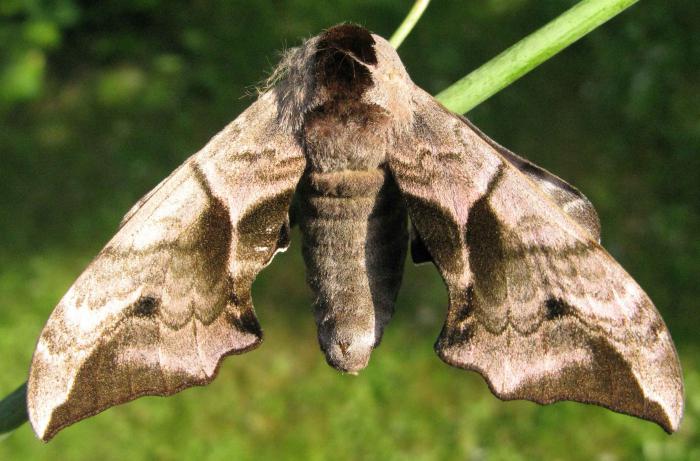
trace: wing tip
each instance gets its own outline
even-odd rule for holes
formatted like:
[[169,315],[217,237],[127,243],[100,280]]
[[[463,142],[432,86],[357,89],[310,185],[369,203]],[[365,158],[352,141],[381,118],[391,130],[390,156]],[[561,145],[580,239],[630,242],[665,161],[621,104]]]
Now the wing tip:
[[48,409],[45,402],[43,409],[33,396],[36,394],[32,378],[29,381],[27,396],[27,412],[30,425],[37,438],[44,442],[48,442],[64,427],[70,424],[69,422],[59,421],[56,417],[56,411],[59,406],[55,404]]
[[52,410],[52,414],[47,418],[35,419],[30,417],[30,423],[34,432],[38,439],[45,443],[49,442],[62,428],[66,427],[70,423],[63,423],[65,424],[58,423],[53,417],[54,413]]
[[[667,394],[660,397],[668,397],[655,399],[644,395],[645,407],[645,411],[648,410],[647,416],[638,416],[644,419],[657,423],[666,433],[671,434],[679,430],[684,414],[684,391],[682,385],[682,379],[677,381],[681,384],[680,389],[669,389]],[[633,416],[637,415],[629,413]]]
[[672,412],[664,411],[664,419],[655,420],[652,422],[655,422],[665,430],[669,435],[674,433],[678,431],[681,422],[683,417],[683,411],[682,409],[678,412]]

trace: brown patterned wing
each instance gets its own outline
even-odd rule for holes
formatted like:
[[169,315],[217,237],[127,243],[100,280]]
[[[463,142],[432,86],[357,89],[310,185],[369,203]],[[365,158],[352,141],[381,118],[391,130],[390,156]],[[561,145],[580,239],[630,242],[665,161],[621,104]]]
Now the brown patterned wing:
[[302,150],[294,136],[279,126],[275,97],[268,92],[141,201],[126,216],[118,232],[72,286],[55,309],[42,332],[33,358],[28,387],[28,409],[32,426],[39,437],[48,441],[62,428],[105,409],[145,395],[169,395],[194,385],[204,385],[212,380],[224,355],[248,351],[262,342],[261,330],[253,310],[250,287],[256,275],[286,243],[285,238],[288,226],[287,215],[294,189],[306,165]]
[[[570,217],[591,234],[596,241],[600,242],[600,221],[594,206],[580,191],[557,176],[512,152],[491,139],[465,117],[459,116],[469,127],[500,154],[505,159],[531,180],[546,195]],[[433,262],[430,256],[414,226],[411,228],[411,252],[414,263]]]
[[574,221],[589,232],[596,241],[600,242],[600,220],[594,207],[585,195],[562,179],[539,166],[507,149],[490,138],[465,117],[459,116],[465,123],[504,158],[532,181],[557,205]]
[[654,421],[670,432],[677,429],[683,412],[683,386],[679,362],[669,332],[646,294],[597,242],[593,234],[558,206],[557,202],[459,118],[421,92],[414,123],[415,137],[390,154],[390,167],[406,200],[412,221],[448,286],[450,303],[446,323],[436,345],[437,354],[449,364],[481,373],[495,395],[503,399],[526,399],[544,404],[566,399],[601,405],[613,410]]

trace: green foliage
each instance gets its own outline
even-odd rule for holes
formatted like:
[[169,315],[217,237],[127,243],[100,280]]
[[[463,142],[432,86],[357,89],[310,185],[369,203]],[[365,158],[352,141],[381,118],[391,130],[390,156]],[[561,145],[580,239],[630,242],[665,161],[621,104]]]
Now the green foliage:
[[[654,425],[593,407],[567,403],[544,407],[522,402],[503,403],[493,398],[479,376],[447,367],[434,356],[431,345],[441,326],[447,301],[443,286],[432,266],[408,267],[395,318],[368,369],[357,377],[341,376],[326,366],[317,346],[297,237],[288,253],[279,256],[254,285],[254,297],[267,342],[256,352],[227,359],[215,383],[167,399],[147,398],[109,411],[66,430],[47,446],[35,440],[27,424],[0,444],[0,459],[395,459],[699,459],[700,374],[697,303],[700,266],[700,155],[700,34],[700,4],[691,0],[672,2],[642,2],[474,110],[469,116],[493,138],[578,185],[595,203],[603,221],[603,243],[648,292],[661,311],[678,345],[687,385],[687,414],[678,434],[668,437]],[[47,1],[0,1],[0,262],[0,349],[4,356],[0,395],[9,394],[25,377],[37,335],[52,308],[92,256],[102,247],[129,206],[252,101],[241,97],[272,68],[277,51],[340,21],[356,21],[387,37],[402,19],[410,2],[354,0],[331,2],[292,0],[287,2],[110,0],[95,4],[66,0]],[[574,4],[571,0],[487,0],[475,2],[434,2],[399,51],[415,82],[434,94]]]
[[463,113],[472,109],[573,43],[637,2],[639,0],[580,0],[577,4],[547,24],[518,42],[488,62],[435,96],[437,100],[441,102],[449,109],[458,113]]
[[40,96],[43,88],[46,68],[46,54],[61,45],[62,30],[76,23],[79,17],[75,2],[71,0],[60,0],[53,2],[46,2],[7,0],[0,7],[0,18],[3,22],[0,32],[0,42],[4,44],[0,49],[0,57],[3,63],[0,73],[0,103],[10,103],[31,100]]

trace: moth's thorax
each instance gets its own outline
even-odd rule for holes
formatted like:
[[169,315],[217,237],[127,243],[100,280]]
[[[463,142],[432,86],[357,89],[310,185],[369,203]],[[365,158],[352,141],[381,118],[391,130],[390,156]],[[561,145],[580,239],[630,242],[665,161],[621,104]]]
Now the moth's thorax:
[[401,118],[404,111],[395,109],[395,105],[408,104],[397,93],[396,83],[404,82],[407,77],[394,50],[382,39],[357,26],[347,24],[334,27],[326,31],[316,42],[309,45],[315,48],[312,69],[314,84],[314,102],[304,113],[302,131],[307,158],[313,171],[365,170],[376,168],[385,162],[386,153],[395,130],[404,122]]
[[358,26],[345,24],[331,28],[319,36],[309,39],[301,46],[286,53],[270,80],[279,106],[278,121],[296,131],[302,140],[310,168],[319,171],[336,171],[346,169],[370,169],[384,163],[386,148],[398,134],[408,132],[413,122],[413,101],[411,97],[415,88],[394,49],[386,40]]
[[310,168],[314,171],[325,172],[349,170],[372,170],[384,163],[389,139],[390,120],[388,114],[379,106],[368,104],[352,99],[339,99],[324,104],[311,111],[306,115],[303,128],[304,146]]

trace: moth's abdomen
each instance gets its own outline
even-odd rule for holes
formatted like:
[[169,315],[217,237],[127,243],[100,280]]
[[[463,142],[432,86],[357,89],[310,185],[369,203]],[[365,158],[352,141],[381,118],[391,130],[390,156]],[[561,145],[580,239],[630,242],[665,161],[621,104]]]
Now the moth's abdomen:
[[384,327],[390,320],[401,279],[407,243],[406,209],[391,175],[381,168],[369,171],[346,171],[327,173],[309,173],[302,180],[300,191],[301,212],[300,225],[303,235],[303,253],[307,268],[307,280],[316,297],[314,305],[320,344],[330,365],[342,371],[355,372],[367,366],[372,349],[379,343]]

